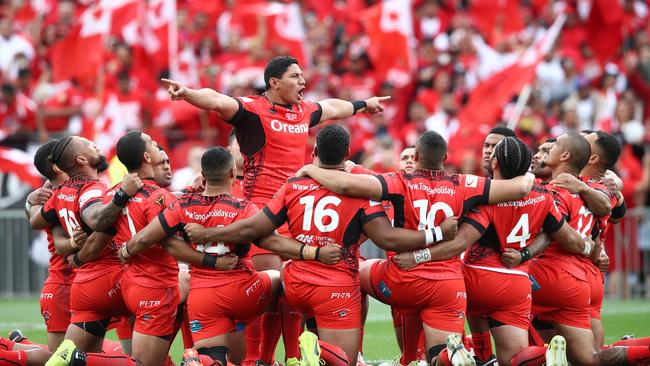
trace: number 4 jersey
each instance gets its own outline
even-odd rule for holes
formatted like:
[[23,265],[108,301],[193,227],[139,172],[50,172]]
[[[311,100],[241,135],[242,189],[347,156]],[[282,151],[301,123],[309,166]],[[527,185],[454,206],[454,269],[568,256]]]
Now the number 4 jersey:
[[[206,227],[216,227],[228,225],[238,220],[248,218],[259,211],[254,204],[248,201],[237,198],[228,194],[222,194],[214,196],[205,196],[200,193],[189,193],[180,197],[172,203],[162,212],[158,216],[167,236],[171,236],[179,232],[184,234],[184,226],[189,223],[197,223]],[[239,258],[234,269],[229,271],[219,271],[202,267],[195,267],[191,269],[190,288],[196,288],[217,287],[248,278],[255,273],[248,255],[250,244],[238,244],[218,242],[202,244],[191,243],[195,250],[214,255],[222,255],[228,253],[235,253]]]
[[[71,238],[76,229],[81,228],[89,235],[93,232],[85,222],[81,219],[83,211],[92,205],[102,203],[106,192],[106,186],[98,180],[87,176],[77,176],[69,179],[60,186],[44,205],[41,211],[42,216],[53,225],[61,225]],[[75,283],[87,282],[112,271],[117,267],[123,266],[116,257],[116,248],[112,243],[104,248],[97,259],[83,264],[76,272]]]

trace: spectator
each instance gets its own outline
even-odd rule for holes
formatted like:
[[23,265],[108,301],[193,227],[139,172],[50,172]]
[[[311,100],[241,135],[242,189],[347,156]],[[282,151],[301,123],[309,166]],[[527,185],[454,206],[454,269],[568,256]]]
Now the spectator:
[[173,175],[171,188],[176,191],[179,191],[188,187],[191,186],[195,179],[201,175],[201,158],[206,148],[199,146],[194,146],[189,151],[187,157],[187,166],[179,169],[175,169]]
[[12,19],[6,18],[0,18],[0,72],[5,79],[12,82],[18,75],[18,70],[25,65],[26,61],[33,59],[35,53],[32,45],[28,40],[14,32]]

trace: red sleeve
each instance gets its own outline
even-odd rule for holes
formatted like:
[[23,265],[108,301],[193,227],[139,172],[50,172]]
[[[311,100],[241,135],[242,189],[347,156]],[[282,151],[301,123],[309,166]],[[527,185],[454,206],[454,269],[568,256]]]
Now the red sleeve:
[[459,174],[459,186],[463,196],[463,210],[465,212],[478,205],[487,205],[489,202],[489,195],[491,180],[488,178],[467,174]]
[[365,166],[359,165],[355,165],[353,169],[352,169],[350,173],[353,174],[360,174],[375,175],[377,174],[373,171],[364,167]]
[[147,202],[144,213],[146,218],[147,222],[151,222],[155,217],[172,203],[176,198],[174,195],[165,189],[159,189],[154,191]]
[[173,202],[167,207],[157,215],[165,232],[168,237],[173,235],[177,232],[183,230],[186,221],[183,215],[180,207],[179,200]]
[[404,196],[404,187],[397,173],[392,172],[374,176],[381,182],[382,188],[382,200],[390,200],[396,196]]
[[277,228],[284,224],[288,219],[287,213],[288,209],[286,205],[286,190],[287,184],[285,183],[276,193],[274,197],[270,200],[264,208],[263,211],[266,215],[273,223]]
[[54,205],[58,191],[54,191],[46,203],[42,206],[41,210],[41,214],[46,221],[53,225],[61,225],[56,209]]
[[548,202],[546,216],[542,226],[544,231],[550,234],[554,233],[559,230],[562,226],[564,224],[565,220],[554,200],[550,193],[548,198],[552,198]]
[[248,202],[247,206],[243,209],[237,220],[241,219],[245,219],[255,215],[255,214],[259,212],[259,209],[252,202]]
[[361,224],[362,226],[371,221],[377,218],[382,217],[387,217],[382,201],[367,200],[362,206],[363,214],[361,218]]
[[81,192],[79,192],[78,204],[77,208],[80,215],[80,218],[85,209],[92,205],[96,203],[103,203],[104,198],[106,194],[106,188],[104,184],[98,181],[91,183],[86,185]]
[[484,234],[491,222],[488,212],[490,208],[489,206],[480,206],[471,208],[467,213],[461,220],[462,223],[467,223],[472,226],[482,234]]

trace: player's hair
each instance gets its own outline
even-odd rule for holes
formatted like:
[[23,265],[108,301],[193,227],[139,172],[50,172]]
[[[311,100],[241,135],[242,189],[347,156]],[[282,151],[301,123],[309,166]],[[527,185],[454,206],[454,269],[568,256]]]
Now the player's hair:
[[587,135],[595,132],[594,130],[588,129],[584,129],[579,132],[582,133],[587,134]]
[[203,175],[208,181],[221,182],[225,181],[228,177],[228,173],[232,170],[234,163],[234,159],[228,150],[224,147],[216,146],[208,149],[204,152],[201,158],[201,166]]
[[567,132],[566,135],[570,138],[566,139],[567,143],[565,149],[572,155],[569,162],[571,166],[578,171],[581,171],[588,162],[591,155],[591,150],[590,145],[587,139],[580,134],[576,132]]
[[266,90],[271,89],[270,80],[271,77],[282,78],[282,76],[292,64],[298,64],[298,61],[294,57],[288,56],[277,56],[269,61],[266,66],[264,72],[264,78]]
[[328,165],[337,165],[344,161],[348,156],[350,141],[350,137],[347,131],[339,125],[333,124],[325,127],[318,133],[316,140],[316,153],[321,163]]
[[605,132],[601,131],[596,131],[597,138],[595,142],[599,149],[603,152],[603,156],[600,156],[606,169],[612,169],[618,160],[620,156],[622,149],[620,141],[614,136]]
[[496,134],[508,137],[516,137],[516,136],[515,132],[511,129],[505,126],[497,126],[493,128],[492,129],[489,134]]
[[557,140],[557,138],[549,138],[545,140],[544,143],[555,143]]
[[130,131],[118,140],[116,147],[117,156],[121,163],[126,167],[129,172],[135,171],[141,167],[144,161],[144,154],[146,151],[146,143],[142,137],[142,131]]
[[531,164],[532,154],[528,147],[519,138],[507,136],[495,147],[494,155],[498,162],[501,173],[504,179],[508,179],[525,174],[528,170]]
[[447,144],[444,138],[438,133],[434,131],[425,131],[419,138],[416,144],[416,150],[418,154],[418,160],[423,168],[432,169],[441,169],[447,150]]
[[48,158],[48,161],[52,164],[56,164],[59,168],[69,174],[69,170],[74,166],[75,149],[68,147],[73,143],[74,139],[73,136],[67,136],[56,143],[53,148],[51,154]]
[[51,155],[54,148],[58,141],[59,140],[49,140],[40,146],[37,150],[34,156],[34,165],[41,175],[50,180],[54,180],[56,178],[56,174],[53,169],[53,164],[49,161],[48,157]]

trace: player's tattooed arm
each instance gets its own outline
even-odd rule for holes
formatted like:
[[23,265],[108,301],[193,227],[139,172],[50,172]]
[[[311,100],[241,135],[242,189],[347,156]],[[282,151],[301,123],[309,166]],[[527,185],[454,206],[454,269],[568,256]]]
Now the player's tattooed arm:
[[522,263],[531,259],[539,255],[547,248],[551,241],[547,233],[541,232],[535,238],[532,243],[520,251],[512,248],[506,248],[500,257],[501,263],[507,268],[512,268],[518,266]]
[[409,251],[445,240],[449,240],[455,237],[457,230],[457,218],[453,217],[445,219],[438,229],[431,229],[419,231],[398,228],[394,228],[386,216],[382,216],[374,219],[363,225],[363,229],[366,235],[378,246],[383,249],[391,251],[400,252]]
[[405,269],[411,268],[422,262],[447,260],[457,257],[461,253],[472,243],[476,242],[482,235],[480,231],[470,224],[462,223],[454,239],[442,242],[428,248],[414,251],[399,253],[392,259],[400,268]]
[[586,202],[588,209],[597,216],[607,216],[612,210],[610,199],[605,192],[594,189],[584,182],[572,175],[567,173],[561,173],[549,183],[555,186],[566,189],[574,194],[579,194],[581,198]]
[[390,96],[375,96],[362,101],[358,101],[352,102],[334,98],[323,100],[318,102],[322,109],[322,113],[320,121],[334,120],[347,118],[359,112],[366,112],[372,114],[383,112],[384,108],[380,103],[390,99]]
[[336,170],[319,168],[315,165],[309,164],[301,168],[296,174],[297,177],[310,177],[318,182],[328,189],[336,193],[354,197],[371,198],[369,199],[381,200],[383,191],[381,182],[375,177],[371,175],[359,174],[353,174]]
[[525,175],[516,177],[509,179],[493,179],[490,181],[489,204],[493,204],[522,198],[530,193],[531,190],[534,183],[534,175],[528,173]]
[[223,120],[230,120],[235,116],[239,109],[239,104],[236,99],[208,88],[198,89],[192,89],[187,87],[179,82],[173,80],[161,78],[163,84],[167,89],[172,100],[184,100],[196,107],[217,112]]
[[263,211],[259,211],[254,215],[245,219],[238,220],[228,225],[221,227],[206,228],[199,224],[193,223],[186,224],[184,228],[185,232],[192,242],[201,244],[209,242],[249,243],[270,234],[278,227],[282,224],[276,226],[267,215]]
[[120,189],[116,193],[113,200],[104,204],[96,203],[85,208],[81,213],[82,220],[95,232],[103,232],[111,226],[128,202],[129,198],[134,196],[142,188],[143,183],[136,173],[130,173],[123,178]]
[[326,264],[336,264],[340,260],[341,250],[341,246],[337,244],[330,244],[318,248],[314,246],[310,246],[291,238],[275,234],[271,234],[259,240],[256,244],[260,247],[266,249],[285,258],[305,260],[316,260]]

